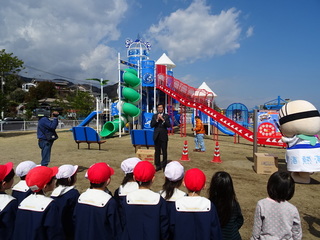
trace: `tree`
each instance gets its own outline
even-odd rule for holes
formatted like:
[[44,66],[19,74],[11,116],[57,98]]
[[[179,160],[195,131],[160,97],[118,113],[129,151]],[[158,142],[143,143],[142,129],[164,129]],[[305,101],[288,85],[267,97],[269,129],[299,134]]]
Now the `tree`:
[[48,98],[55,98],[57,94],[57,91],[53,82],[47,81],[43,81],[45,82],[41,82],[35,87],[31,87],[25,97],[26,106],[25,104],[25,106],[27,111],[31,112],[38,107],[39,107],[39,103],[38,100]]
[[35,87],[31,87],[26,97],[26,101],[28,102],[34,99],[38,100],[46,98],[55,98],[57,94],[57,91],[53,82],[47,81],[43,81],[45,82],[41,82]]
[[18,103],[23,103],[26,95],[27,93],[20,88],[17,88],[9,94],[10,100],[14,101]]
[[16,57],[17,56],[13,56],[13,53],[6,53],[4,48],[0,52],[0,74],[2,79],[1,84],[1,88],[2,92],[11,91],[15,90],[17,86],[17,84],[21,82],[19,77],[18,74],[24,68],[23,66],[24,62]]
[[94,99],[88,92],[84,92],[80,91],[74,95],[68,97],[68,100],[70,104],[71,108],[77,111],[78,116],[86,116],[92,112],[94,108]]
[[23,66],[24,62],[16,57],[17,56],[13,56],[13,53],[6,53],[4,48],[0,52],[0,85],[1,83],[0,109],[2,116],[0,117],[3,117],[3,112],[7,111],[7,95],[13,91],[18,87],[21,87],[21,83],[20,78],[17,74],[24,68]]

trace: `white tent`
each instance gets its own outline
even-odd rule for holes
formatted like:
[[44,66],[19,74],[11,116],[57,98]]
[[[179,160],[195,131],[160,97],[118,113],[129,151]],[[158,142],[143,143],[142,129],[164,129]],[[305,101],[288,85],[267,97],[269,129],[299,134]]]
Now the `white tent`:
[[[200,90],[202,90],[202,89],[210,93],[212,93],[213,97],[212,102],[210,101],[208,101],[208,107],[214,107],[210,105],[213,104],[214,98],[218,96],[210,89],[210,88],[204,81],[197,89],[194,94],[194,96],[199,97],[203,96],[204,97],[206,96],[204,92]],[[212,134],[210,133],[210,129],[208,126],[208,135]],[[210,124],[210,118],[208,115],[208,124]],[[196,110],[195,109],[194,114],[196,114]]]
[[200,91],[197,91],[200,90],[202,90],[203,89],[210,93],[212,93],[214,98],[218,96],[210,89],[210,88],[204,81],[198,88],[198,90],[196,90],[194,94],[196,96],[204,96],[204,93]]
[[168,70],[169,70],[176,67],[176,66],[171,60],[164,52],[163,55],[154,63],[157,65],[163,65],[167,66]]

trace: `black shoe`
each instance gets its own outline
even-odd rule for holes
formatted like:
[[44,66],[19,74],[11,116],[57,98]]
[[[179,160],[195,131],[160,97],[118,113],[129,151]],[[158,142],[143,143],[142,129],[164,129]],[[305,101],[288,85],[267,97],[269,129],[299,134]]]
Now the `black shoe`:
[[159,171],[163,168],[160,167],[156,167],[156,171]]

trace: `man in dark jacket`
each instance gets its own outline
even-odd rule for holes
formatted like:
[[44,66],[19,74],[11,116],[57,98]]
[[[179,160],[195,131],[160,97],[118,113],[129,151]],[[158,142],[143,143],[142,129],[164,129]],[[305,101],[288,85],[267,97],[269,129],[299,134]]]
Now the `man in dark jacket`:
[[41,154],[42,158],[41,163],[42,166],[48,166],[49,162],[50,162],[51,150],[53,143],[57,138],[57,134],[56,134],[55,130],[58,124],[58,118],[59,112],[54,111],[52,114],[53,120],[51,120],[46,116],[40,116],[39,118],[37,132],[38,144],[41,150]]
[[[163,168],[164,169],[167,163],[167,154],[168,136],[167,129],[171,126],[170,124],[169,115],[164,113],[164,108],[163,104],[158,104],[157,107],[157,113],[153,115],[151,122],[151,127],[154,128],[154,133],[153,138],[155,145],[155,160],[154,162],[156,167],[156,171],[158,171],[162,169]],[[162,150],[162,152],[163,158],[161,163],[160,161],[160,156]]]

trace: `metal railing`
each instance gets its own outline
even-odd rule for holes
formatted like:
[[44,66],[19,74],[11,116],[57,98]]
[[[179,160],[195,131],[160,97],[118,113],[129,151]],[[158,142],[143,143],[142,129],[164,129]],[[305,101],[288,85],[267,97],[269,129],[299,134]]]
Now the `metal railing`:
[[[0,132],[17,131],[24,131],[37,130],[38,122],[39,121],[0,121]],[[79,125],[82,121],[83,120],[59,120],[58,124],[57,129],[70,129],[75,126]],[[88,126],[95,128],[96,124],[96,120],[92,120]]]
[[203,89],[199,89],[192,87],[173,77],[168,75],[162,74],[158,74],[157,77],[157,86],[164,86],[165,88],[169,88],[175,92],[175,94],[182,96],[190,101],[205,105],[205,107],[208,103],[209,102],[207,101],[212,102],[214,98],[213,92],[209,92]]
[[[19,131],[33,131],[37,130],[38,122],[39,121],[0,121],[0,132]],[[84,120],[64,120],[59,119],[59,123],[58,124],[57,129],[64,129],[68,130],[75,126],[77,126]],[[186,116],[186,123],[188,124],[192,123],[192,113],[187,113]],[[95,129],[96,129],[96,119],[94,119],[86,126],[89,126]]]

